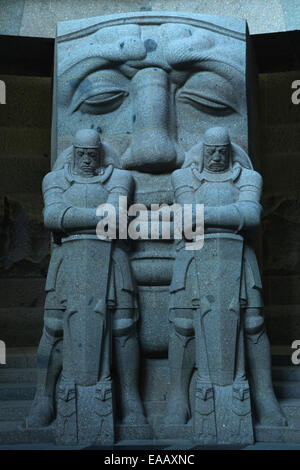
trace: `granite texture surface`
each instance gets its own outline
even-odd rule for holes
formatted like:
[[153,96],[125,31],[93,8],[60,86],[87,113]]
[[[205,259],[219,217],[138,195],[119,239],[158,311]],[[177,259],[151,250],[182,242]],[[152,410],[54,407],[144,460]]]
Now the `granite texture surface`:
[[252,0],[245,2],[241,0],[200,0],[187,0],[183,1],[171,0],[137,0],[133,1],[119,0],[109,3],[104,0],[88,0],[84,4],[79,0],[67,0],[63,2],[59,0],[18,0],[11,1],[1,0],[1,14],[0,33],[25,36],[48,37],[55,37],[55,30],[57,21],[67,21],[84,17],[135,11],[145,12],[150,11],[164,11],[191,12],[199,14],[209,14],[240,18],[248,21],[250,34],[260,34],[299,29],[300,13],[299,2],[287,0]]

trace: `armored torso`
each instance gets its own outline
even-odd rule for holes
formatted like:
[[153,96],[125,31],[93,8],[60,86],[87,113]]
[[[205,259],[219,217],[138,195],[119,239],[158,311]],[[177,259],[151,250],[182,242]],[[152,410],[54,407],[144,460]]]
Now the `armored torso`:
[[64,202],[73,206],[73,207],[88,208],[95,208],[106,202],[109,192],[109,188],[107,187],[107,183],[111,176],[114,168],[110,166],[103,170],[103,173],[92,177],[84,177],[74,174],[71,170],[70,166],[66,165],[63,171],[66,180],[69,184],[63,195]]
[[239,189],[235,183],[241,172],[241,167],[238,166],[225,172],[218,173],[214,173],[204,170],[201,173],[194,165],[191,170],[193,185],[195,189],[194,196],[195,194],[195,202],[209,206],[219,206],[234,203],[239,199]]

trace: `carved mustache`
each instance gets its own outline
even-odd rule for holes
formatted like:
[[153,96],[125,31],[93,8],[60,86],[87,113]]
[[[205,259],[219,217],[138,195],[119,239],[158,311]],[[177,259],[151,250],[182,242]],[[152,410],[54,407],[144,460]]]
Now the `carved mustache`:
[[93,169],[93,166],[90,164],[84,164],[80,165],[80,168],[83,169],[89,170]]
[[214,163],[210,163],[209,166],[209,167],[213,168],[217,168],[225,166],[225,163],[223,162],[212,162]]

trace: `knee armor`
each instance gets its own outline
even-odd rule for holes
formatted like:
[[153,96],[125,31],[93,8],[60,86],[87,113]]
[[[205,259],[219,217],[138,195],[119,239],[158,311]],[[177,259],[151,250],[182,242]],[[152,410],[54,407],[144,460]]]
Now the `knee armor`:
[[189,337],[194,336],[194,324],[192,319],[188,318],[184,318],[178,317],[180,318],[174,318],[173,322],[175,329],[175,331],[179,334],[183,336]]
[[131,334],[132,334],[135,329],[135,322],[133,319],[129,318],[126,318],[122,319],[115,319],[113,322],[113,336],[118,337],[127,336]]

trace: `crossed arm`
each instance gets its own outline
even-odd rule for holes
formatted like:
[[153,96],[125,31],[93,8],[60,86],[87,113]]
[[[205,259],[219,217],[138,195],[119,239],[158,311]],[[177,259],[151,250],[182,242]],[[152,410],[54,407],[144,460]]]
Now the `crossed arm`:
[[[207,227],[233,228],[237,233],[243,229],[249,229],[258,227],[260,223],[262,208],[259,201],[260,201],[262,186],[262,178],[256,171],[248,171],[247,175],[249,178],[242,177],[240,182],[236,183],[239,189],[239,197],[236,202],[225,205],[216,206],[204,205],[204,225]],[[181,205],[188,204],[192,204],[193,208],[193,226],[195,225],[196,217],[196,206],[194,189],[192,185],[184,184],[182,176],[179,169],[172,176],[172,182],[175,194],[175,201]]]
[[[102,216],[97,215],[97,208],[89,208],[73,206],[64,200],[64,192],[69,188],[59,172],[51,172],[46,175],[43,181],[44,211],[43,211],[45,227],[54,232],[67,232],[76,230],[95,229]],[[132,177],[119,172],[118,177],[111,181],[110,184],[108,197],[105,203],[113,204],[118,214],[119,195],[129,196],[132,189]]]

